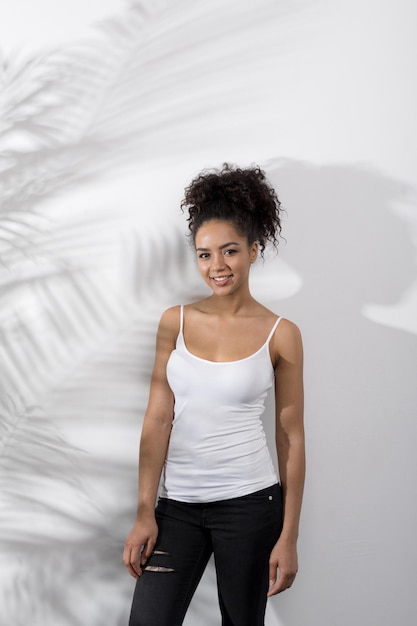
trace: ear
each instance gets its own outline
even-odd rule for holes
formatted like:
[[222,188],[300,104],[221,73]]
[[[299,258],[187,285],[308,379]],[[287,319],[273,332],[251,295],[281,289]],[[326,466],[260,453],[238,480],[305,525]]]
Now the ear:
[[258,257],[259,243],[256,241],[252,243],[250,250],[250,262],[253,263],[255,262]]

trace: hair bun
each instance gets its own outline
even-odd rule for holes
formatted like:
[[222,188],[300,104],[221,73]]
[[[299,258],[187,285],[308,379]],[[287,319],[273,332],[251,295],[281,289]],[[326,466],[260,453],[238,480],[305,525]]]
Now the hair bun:
[[262,257],[267,242],[271,243],[276,248],[278,244],[278,238],[281,232],[281,204],[275,190],[269,183],[264,172],[258,166],[244,169],[224,162],[221,169],[203,170],[190,184],[186,189],[181,205],[182,210],[188,210],[189,216],[187,221],[193,243],[197,232],[204,222],[213,219],[219,219],[233,222],[237,229],[248,238],[248,242],[258,241]]

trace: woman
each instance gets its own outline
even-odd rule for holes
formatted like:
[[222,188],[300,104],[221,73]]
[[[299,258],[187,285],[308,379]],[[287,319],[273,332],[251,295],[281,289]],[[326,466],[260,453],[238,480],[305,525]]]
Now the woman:
[[[238,169],[225,164],[222,170],[203,171],[185,191],[182,207],[188,209],[190,236],[195,249],[199,272],[212,291],[210,296],[194,303],[168,309],[162,316],[157,335],[156,356],[141,437],[139,469],[139,497],[136,521],[126,541],[123,560],[131,575],[137,579],[129,626],[176,626],[182,624],[189,604],[210,557],[214,553],[222,626],[254,626],[263,625],[267,598],[292,586],[297,570],[297,540],[304,479],[302,344],[299,328],[253,299],[249,287],[250,268],[269,241],[276,247],[281,230],[280,201],[259,168]],[[276,443],[280,483],[268,450],[261,419],[267,391],[275,385]],[[162,474],[160,497],[154,509]]]

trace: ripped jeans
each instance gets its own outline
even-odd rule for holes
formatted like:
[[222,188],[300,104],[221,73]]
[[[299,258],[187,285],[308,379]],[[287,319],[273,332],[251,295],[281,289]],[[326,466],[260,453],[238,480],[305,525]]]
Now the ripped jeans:
[[129,626],[180,626],[183,622],[191,600],[212,553],[214,557],[219,602],[223,626],[263,626],[269,581],[269,555],[280,534],[282,525],[282,499],[280,485],[274,485],[249,495],[226,500],[201,504],[191,504],[160,498],[156,510],[156,516],[159,532],[154,551],[135,587]]

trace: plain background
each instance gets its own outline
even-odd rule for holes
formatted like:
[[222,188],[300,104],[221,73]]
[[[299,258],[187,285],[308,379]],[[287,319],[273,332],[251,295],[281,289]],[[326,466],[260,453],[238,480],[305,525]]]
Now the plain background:
[[[0,436],[0,622],[6,624],[45,626],[126,625],[134,583],[121,564],[122,545],[135,516],[138,442],[152,364],[155,328],[163,308],[204,294],[186,238],[186,222],[178,207],[184,187],[199,170],[226,162],[262,165],[286,209],[283,240],[277,257],[270,253],[252,269],[252,293],[275,311],[301,325],[306,355],[306,422],[308,469],[300,539],[300,571],[293,589],[268,603],[267,626],[396,626],[415,622],[416,428],[417,289],[416,266],[417,219],[415,190],[417,127],[415,4],[411,1],[339,0],[168,2],[14,0],[1,6],[0,178],[2,202],[0,213]],[[213,626],[219,623],[214,572],[210,564],[187,617],[186,625]],[[272,407],[269,402],[264,423],[272,441]]]

